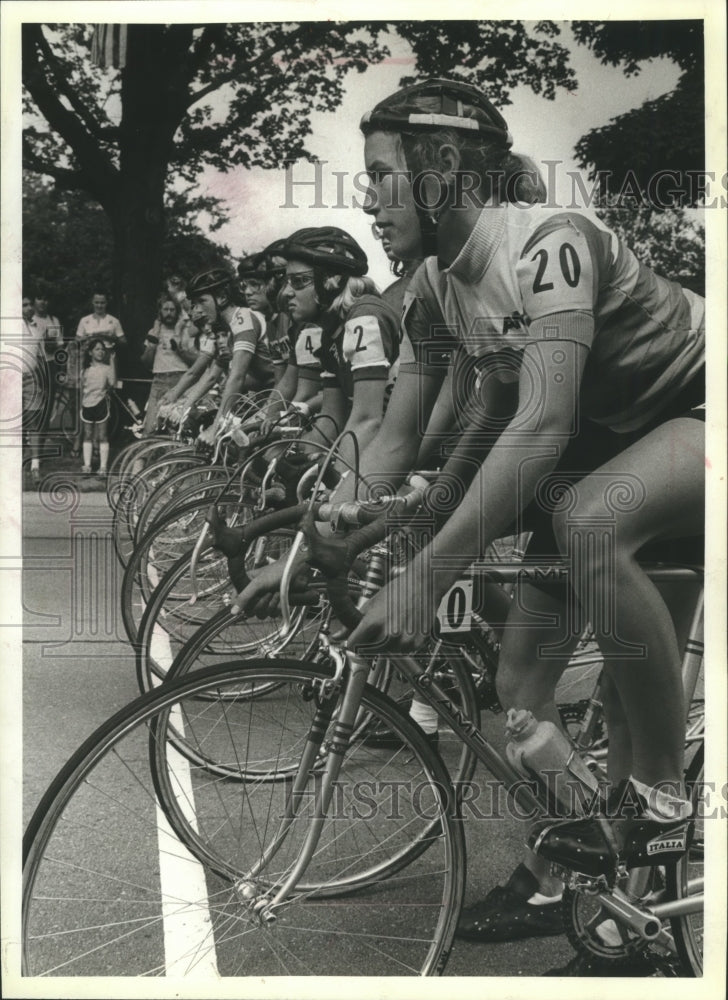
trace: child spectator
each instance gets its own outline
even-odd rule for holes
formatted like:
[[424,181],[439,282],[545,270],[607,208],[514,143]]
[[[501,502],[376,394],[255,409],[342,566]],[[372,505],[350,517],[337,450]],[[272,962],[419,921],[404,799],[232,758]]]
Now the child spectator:
[[90,341],[87,348],[82,375],[82,395],[81,418],[83,434],[83,473],[90,474],[94,443],[98,444],[100,459],[98,474],[102,476],[106,474],[108,466],[109,446],[107,433],[110,410],[109,393],[114,384],[113,373],[103,339],[95,338]]

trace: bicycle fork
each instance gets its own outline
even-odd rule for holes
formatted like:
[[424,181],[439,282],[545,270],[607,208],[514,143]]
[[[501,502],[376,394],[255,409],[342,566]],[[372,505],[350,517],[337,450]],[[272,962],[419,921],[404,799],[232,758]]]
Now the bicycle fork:
[[[332,687],[330,693],[325,691],[308,734],[305,748],[286,803],[284,815],[278,832],[259,860],[235,885],[238,895],[263,924],[272,925],[276,919],[275,910],[282,905],[301,879],[316,851],[355,723],[370,668],[368,662],[360,657],[331,648],[336,667],[334,677],[324,684]],[[266,888],[262,895],[257,891],[256,878],[282,846],[307,797],[306,790],[325,736],[338,704],[338,711],[323,773],[314,794],[312,819],[297,858],[290,872],[281,884]],[[347,661],[349,666],[343,697],[339,699],[339,681]]]

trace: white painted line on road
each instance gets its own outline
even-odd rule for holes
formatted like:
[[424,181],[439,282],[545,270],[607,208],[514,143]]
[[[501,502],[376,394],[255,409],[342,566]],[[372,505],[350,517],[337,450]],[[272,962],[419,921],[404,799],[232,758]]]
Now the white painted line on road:
[[[204,868],[182,843],[171,828],[163,811],[157,803],[157,821],[165,953],[166,975],[190,978],[219,978],[213,928],[209,908]],[[189,762],[170,746],[167,751],[171,784],[181,813],[194,831],[198,832]],[[183,730],[182,715],[176,707],[171,713],[170,720],[179,733]]]
[[[153,661],[165,675],[173,661],[173,657],[168,633],[156,623],[153,628],[150,646],[150,655]],[[153,683],[157,685],[162,683],[162,679],[155,672],[153,675]]]

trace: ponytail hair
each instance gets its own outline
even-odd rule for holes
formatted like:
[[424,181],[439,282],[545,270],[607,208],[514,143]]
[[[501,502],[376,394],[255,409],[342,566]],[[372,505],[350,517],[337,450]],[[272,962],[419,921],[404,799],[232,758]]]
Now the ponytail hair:
[[376,284],[370,276],[350,276],[344,279],[343,287],[339,286],[338,293],[328,306],[328,311],[338,314],[343,319],[353,307],[357,299],[367,294],[379,296],[380,292]]

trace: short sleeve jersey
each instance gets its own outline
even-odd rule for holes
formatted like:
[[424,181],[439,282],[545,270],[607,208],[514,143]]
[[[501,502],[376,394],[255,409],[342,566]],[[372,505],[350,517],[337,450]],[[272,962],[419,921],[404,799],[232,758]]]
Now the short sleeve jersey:
[[93,364],[83,369],[82,378],[82,406],[87,407],[92,407],[97,405],[107,397],[109,389],[113,387],[111,366],[104,364]]
[[82,338],[96,336],[104,338],[108,340],[107,346],[113,346],[115,338],[124,336],[123,330],[118,319],[108,313],[101,318],[95,314],[91,314],[82,318],[79,323],[76,334],[77,338]]
[[[647,423],[704,365],[704,300],[639,263],[632,252],[603,224],[577,212],[552,212],[542,206],[507,206],[484,209],[465,246],[449,268],[441,270],[435,258],[428,258],[411,281],[404,302],[402,364],[414,360],[427,366],[449,340],[457,340],[474,357],[507,350],[517,357],[535,338],[558,341],[578,339],[589,351],[580,388],[583,415],[617,431],[631,431]],[[580,313],[593,319],[593,332],[586,336],[574,332],[592,326],[561,321],[549,325],[549,316]]]
[[291,341],[291,332],[292,322],[288,314],[284,312],[280,312],[273,315],[267,322],[266,332],[271,360],[273,365],[284,365],[288,363],[291,355],[292,346]]
[[310,353],[320,361],[322,387],[337,385],[349,400],[353,399],[354,385],[357,381],[370,380],[390,381],[392,369],[399,355],[399,330],[398,319],[390,307],[379,296],[365,295],[357,299],[344,321],[317,329],[321,344]]
[[259,315],[244,307],[236,307],[226,324],[219,320],[213,325],[212,331],[206,330],[200,337],[200,352],[212,356],[225,373],[229,372],[230,363],[233,355],[239,352],[244,352],[253,355],[248,372],[262,387],[271,387],[273,383],[273,368],[264,325]]

